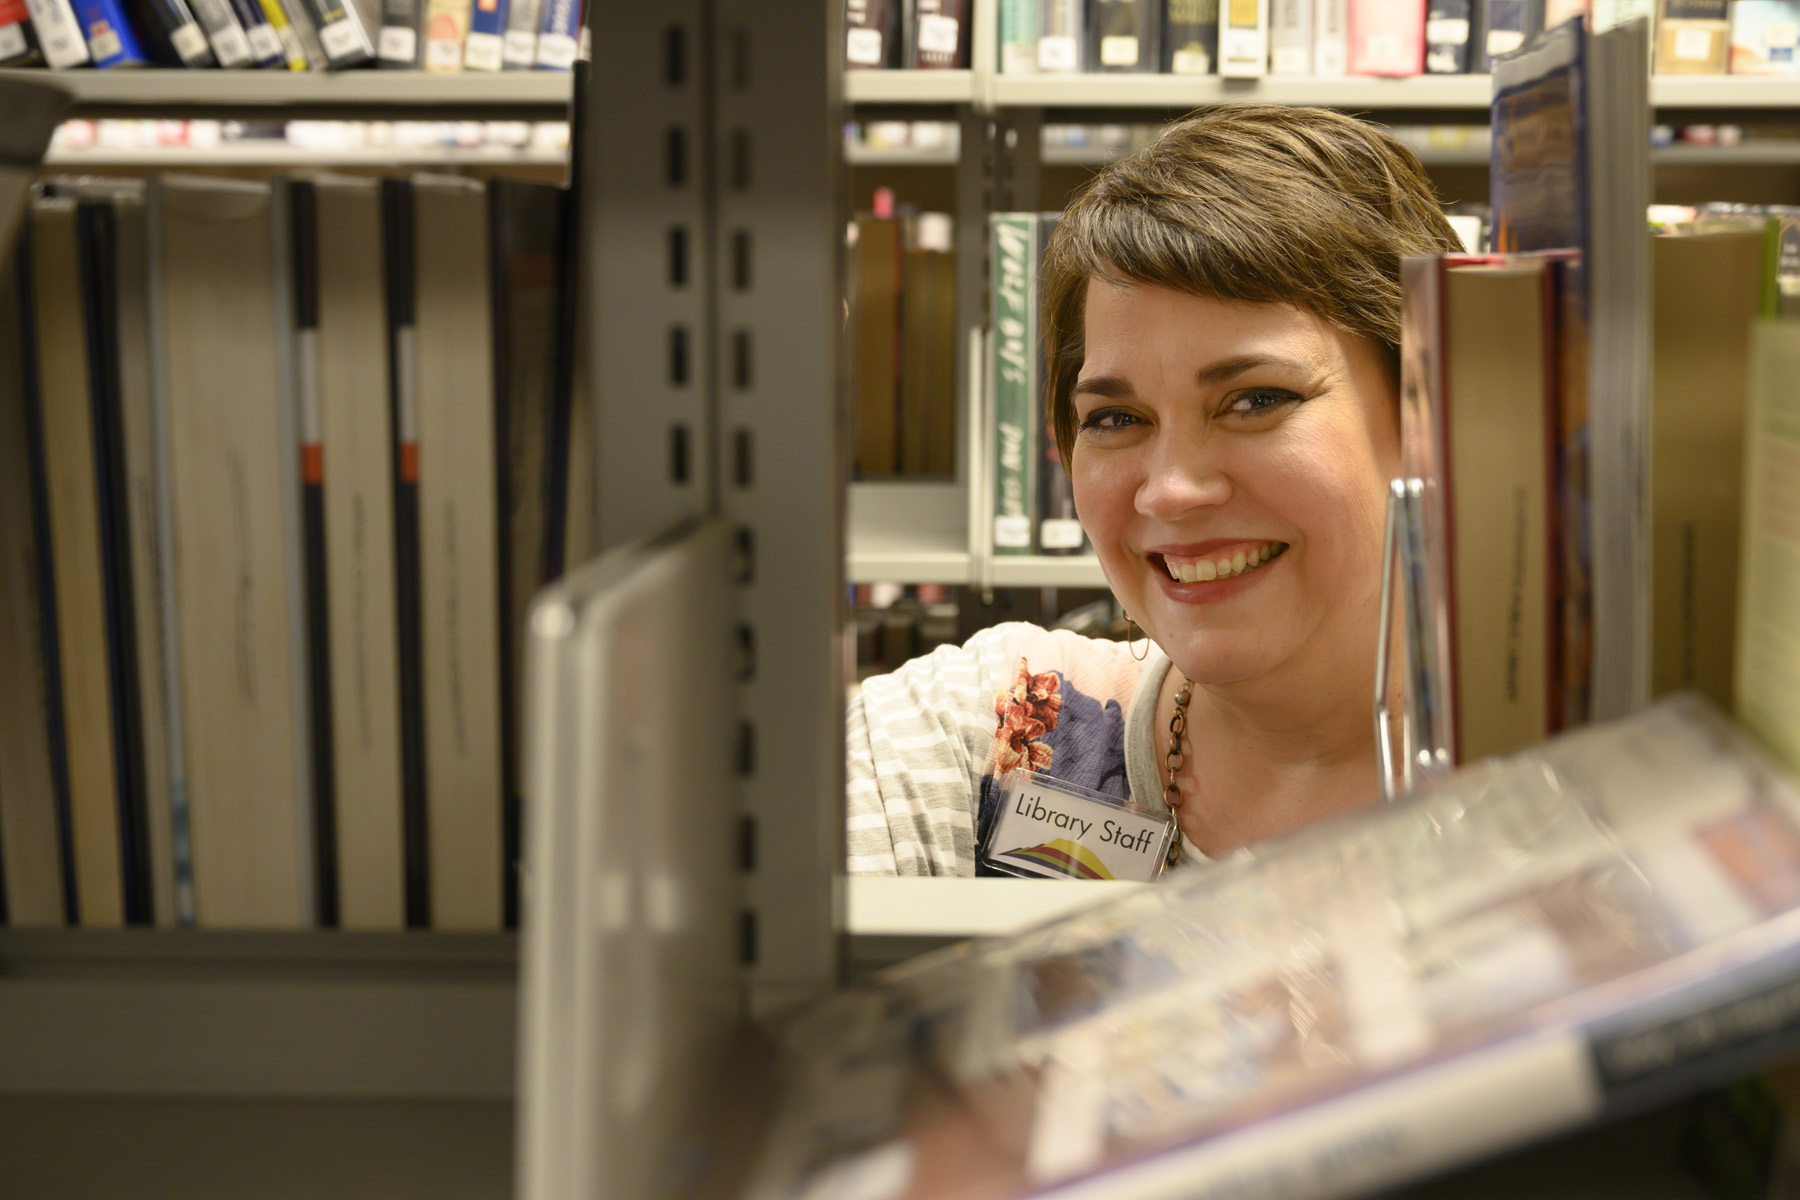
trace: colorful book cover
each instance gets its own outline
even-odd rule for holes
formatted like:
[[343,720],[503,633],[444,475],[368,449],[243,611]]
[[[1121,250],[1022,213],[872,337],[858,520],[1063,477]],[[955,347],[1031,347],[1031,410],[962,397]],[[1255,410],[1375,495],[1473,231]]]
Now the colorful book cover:
[[234,12],[245,33],[251,61],[254,65],[263,67],[284,65],[282,47],[279,39],[264,13],[259,0],[229,0]]
[[288,69],[294,71],[305,71],[311,68],[305,49],[284,5],[283,0],[260,0],[260,6],[281,47],[282,59]]
[[37,40],[33,34],[24,0],[0,0],[0,65],[24,65],[38,58]]
[[579,0],[544,0],[543,21],[539,29],[536,52],[536,65],[537,69],[567,71],[573,69],[580,48],[580,21],[581,13]]
[[1660,0],[1653,67],[1657,74],[1723,74],[1728,70],[1731,39],[1730,0]]
[[1423,72],[1425,40],[1425,9],[1423,4],[1398,5],[1382,0],[1349,0],[1350,74],[1395,77],[1415,76]]
[[116,0],[77,0],[76,15],[84,34],[94,66],[101,68],[149,65],[134,31]]
[[1032,264],[1035,253],[1035,213],[998,213],[990,215],[992,259],[991,296],[992,331],[994,498],[993,543],[995,554],[1029,555],[1033,542],[1036,496],[1036,427],[1033,382],[1036,365]]
[[426,0],[424,69],[431,72],[450,73],[460,72],[464,65],[464,46],[473,10],[473,0]]
[[1217,67],[1219,28],[1219,0],[1164,0],[1163,21],[1164,34],[1160,68],[1165,74],[1215,74]]
[[90,60],[88,45],[73,8],[68,0],[24,0],[46,64],[53,69],[65,69],[87,64]]
[[1000,71],[1004,74],[1029,74],[1037,71],[1037,44],[1039,20],[1038,0],[1000,0]]
[[1729,69],[1731,74],[1793,75],[1800,72],[1800,63],[1796,57],[1796,48],[1800,43],[1800,0],[1737,0],[1731,7],[1731,27]]
[[463,67],[471,71],[498,72],[503,68],[505,42],[508,25],[508,0],[473,0],[469,28],[465,39]]
[[216,61],[204,31],[186,0],[124,0],[127,18],[141,36],[144,48],[154,64],[198,68],[215,66]]
[[1037,505],[1033,548],[1037,554],[1056,556],[1079,554],[1089,546],[1076,512],[1071,481],[1062,461],[1055,430],[1049,421],[1043,419],[1043,395],[1050,372],[1039,318],[1044,300],[1040,263],[1062,214],[1049,211],[1038,215],[1029,266],[1031,304],[1028,320],[1033,366],[1029,393],[1036,430]]

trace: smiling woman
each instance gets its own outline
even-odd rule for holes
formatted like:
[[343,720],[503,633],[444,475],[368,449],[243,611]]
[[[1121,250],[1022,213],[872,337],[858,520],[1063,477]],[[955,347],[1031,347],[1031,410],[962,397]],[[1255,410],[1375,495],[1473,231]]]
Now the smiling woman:
[[1048,408],[1084,524],[1110,586],[1151,643],[1131,648],[1017,624],[1000,626],[866,683],[848,715],[851,871],[976,875],[991,869],[979,851],[1020,771],[1038,787],[1107,796],[1142,813],[1173,814],[1181,868],[1374,799],[1377,771],[1371,706],[1386,482],[1397,471],[1400,257],[1459,248],[1414,155],[1375,128],[1332,111],[1240,105],[1208,110],[1171,125],[1156,141],[1100,173],[1061,220],[1044,260]]

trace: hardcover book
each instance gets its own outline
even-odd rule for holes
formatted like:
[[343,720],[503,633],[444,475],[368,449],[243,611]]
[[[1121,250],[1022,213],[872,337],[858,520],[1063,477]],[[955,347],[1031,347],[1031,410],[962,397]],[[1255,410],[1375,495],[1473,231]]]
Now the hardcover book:
[[251,65],[251,51],[244,30],[228,0],[190,0],[195,17],[205,33],[219,66],[229,69],[238,69]]
[[36,61],[40,57],[36,37],[33,33],[25,0],[0,0],[0,66],[23,66]]
[[1260,78],[1268,73],[1269,0],[1220,0],[1220,76],[1239,78]]
[[997,213],[990,216],[992,267],[990,299],[991,310],[994,481],[992,545],[996,554],[1030,554],[1036,522],[1038,452],[1035,379],[1037,372],[1036,313],[1033,289],[1034,263],[1037,247],[1035,213]]
[[1161,0],[1094,0],[1090,13],[1090,28],[1087,60],[1094,71],[1150,74],[1159,70]]
[[1796,534],[1800,492],[1790,465],[1800,454],[1800,326],[1787,320],[1763,320],[1755,328],[1752,344],[1752,369],[1746,420],[1742,552],[1734,678],[1734,711],[1746,727],[1791,765],[1800,762],[1800,655],[1795,652],[1792,615],[1800,608],[1800,537]]
[[186,0],[125,0],[127,16],[136,24],[150,58],[159,65],[200,68],[217,65],[206,34]]
[[1385,0],[1349,0],[1350,75],[1407,77],[1422,74],[1425,44],[1425,10],[1423,5],[1390,3]]
[[1425,72],[1432,74],[1456,74],[1469,72],[1472,20],[1477,0],[1431,0],[1427,12],[1425,30]]
[[67,69],[87,64],[91,59],[84,33],[69,0],[24,0],[39,47],[47,66],[56,69]]
[[268,67],[284,65],[283,48],[261,5],[260,0],[228,0],[245,34],[251,61],[255,66]]
[[[312,68],[313,63],[309,61],[305,46],[294,23],[290,18],[287,4],[291,3],[298,7],[301,0],[260,0],[262,10],[279,43],[283,62],[288,69],[294,71],[305,71]],[[322,59],[317,66],[323,70],[328,63]]]
[[845,66],[850,69],[885,69],[899,66],[901,46],[901,6],[907,0],[847,0],[845,11]]
[[581,27],[581,8],[578,0],[544,0],[536,53],[537,69],[571,71],[579,54]]
[[[1037,72],[1037,44],[1040,20],[1038,0],[1000,0],[1000,70],[1002,74],[1030,74]],[[859,3],[866,3],[866,0],[852,0],[852,9]]]
[[297,0],[309,6],[313,25],[326,54],[329,67],[333,70],[356,66],[372,61],[375,56],[375,41],[378,31],[355,0]]
[[1654,62],[1654,71],[1663,74],[1722,74],[1727,72],[1730,60],[1730,0],[1659,0]]
[[969,66],[969,0],[907,0],[910,19],[906,66],[918,69],[960,69]]
[[1040,73],[1076,73],[1086,70],[1085,0],[1039,0],[1040,22],[1037,63]]
[[1164,26],[1162,71],[1173,74],[1212,74],[1216,72],[1219,34],[1219,0],[1164,0]]
[[468,31],[465,39],[463,65],[465,70],[495,72],[503,69],[508,0],[473,0]]
[[1270,18],[1271,74],[1287,76],[1309,76],[1314,74],[1314,24],[1315,12],[1313,0],[1270,0]]
[[1335,78],[1345,75],[1349,70],[1349,0],[1317,0],[1315,12],[1314,74],[1319,77]]
[[1800,0],[1737,0],[1730,8],[1730,37],[1729,70],[1733,74],[1784,75],[1800,74],[1800,60],[1796,56],[1796,47],[1800,45]]
[[[423,0],[381,0],[378,38],[378,56],[381,67],[415,69],[422,64],[423,40],[420,35],[423,22]],[[530,30],[529,50],[535,55],[537,30],[534,24]],[[517,16],[522,8],[531,8],[535,13],[537,5],[514,5],[513,13]]]
[[543,0],[510,0],[507,9],[506,33],[503,48],[503,70],[528,70],[534,68],[535,64],[538,29],[542,19]]
[[76,15],[85,36],[93,64],[99,68],[148,65],[148,61],[118,0],[76,0]]

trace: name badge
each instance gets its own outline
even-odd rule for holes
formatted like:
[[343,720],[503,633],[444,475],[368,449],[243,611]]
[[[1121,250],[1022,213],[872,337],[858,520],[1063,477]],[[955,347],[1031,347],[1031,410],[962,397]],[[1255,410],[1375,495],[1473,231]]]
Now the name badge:
[[1105,880],[1153,881],[1162,874],[1176,826],[1173,815],[1151,815],[1119,799],[1022,770],[1010,771],[997,782],[1001,802],[981,848],[981,859],[993,869],[1013,876]]

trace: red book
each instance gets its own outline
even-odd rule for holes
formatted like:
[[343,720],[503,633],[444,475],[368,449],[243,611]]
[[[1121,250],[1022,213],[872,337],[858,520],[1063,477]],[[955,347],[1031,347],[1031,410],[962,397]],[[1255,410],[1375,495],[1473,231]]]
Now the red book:
[[37,45],[32,33],[24,0],[0,0],[0,65],[20,65],[38,59]]
[[1350,48],[1349,72],[1354,75],[1409,76],[1423,74],[1426,12],[1425,0],[1349,0],[1348,28]]

